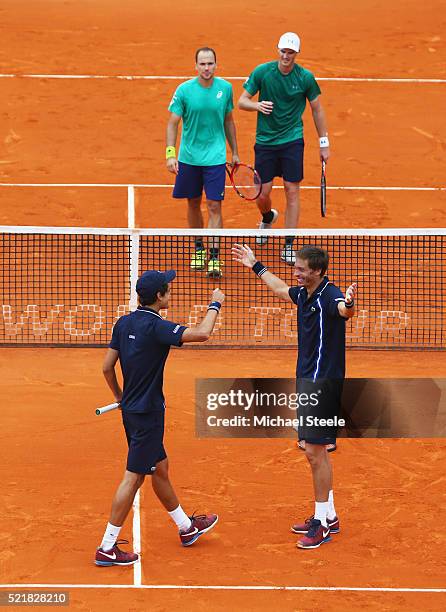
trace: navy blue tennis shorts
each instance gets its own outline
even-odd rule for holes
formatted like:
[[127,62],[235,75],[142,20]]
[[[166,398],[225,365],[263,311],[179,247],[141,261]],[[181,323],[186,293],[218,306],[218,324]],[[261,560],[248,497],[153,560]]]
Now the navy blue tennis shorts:
[[309,443],[323,445],[336,443],[338,427],[336,420],[340,418],[343,383],[343,379],[318,379],[314,381],[311,379],[297,378],[296,389],[298,396],[297,416],[299,420],[298,432],[299,440],[304,440]]
[[139,474],[151,475],[156,470],[156,464],[167,457],[163,444],[164,428],[164,411],[159,411],[148,413],[133,413],[122,410],[122,417],[129,449],[128,448],[127,470]]
[[225,190],[226,164],[210,166],[196,166],[179,162],[179,171],[176,177],[173,193],[173,198],[186,198],[190,199],[200,197],[204,189],[206,196],[208,200],[219,201],[224,199]]
[[255,168],[261,178],[263,184],[271,181],[276,177],[280,177],[289,182],[302,182],[303,176],[304,140],[299,138],[298,140],[280,145],[265,145],[256,143],[254,147],[255,155]]

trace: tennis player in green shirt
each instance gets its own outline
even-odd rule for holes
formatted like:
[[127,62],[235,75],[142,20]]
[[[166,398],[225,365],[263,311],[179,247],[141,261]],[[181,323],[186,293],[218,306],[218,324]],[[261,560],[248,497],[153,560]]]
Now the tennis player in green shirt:
[[[271,193],[274,177],[283,177],[286,200],[285,228],[297,228],[299,216],[299,185],[303,178],[303,158],[304,148],[302,115],[308,99],[311,109],[314,122],[319,138],[321,160],[327,161],[330,154],[325,115],[320,99],[321,91],[312,73],[294,62],[300,50],[300,40],[297,34],[290,31],[281,36],[278,45],[279,60],[258,65],[243,85],[245,91],[241,95],[238,105],[241,110],[258,112],[255,151],[255,167],[262,180],[262,190],[257,202],[262,218],[259,229],[269,229],[278,218],[278,211],[272,208]],[[296,260],[292,237],[286,237],[280,258],[292,267]],[[266,244],[267,238],[259,236],[256,240],[259,245]],[[258,94],[258,102],[251,99]]]
[[[232,86],[228,81],[214,76],[216,68],[216,55],[214,50],[205,46],[196,51],[196,69],[199,76],[181,84],[175,92],[169,106],[170,116],[167,128],[166,151],[167,169],[176,175],[173,198],[188,198],[188,222],[190,228],[203,228],[203,218],[201,210],[202,192],[204,188],[206,196],[208,215],[208,228],[223,228],[221,205],[225,192],[226,139],[231,147],[233,164],[239,162],[235,125],[232,114],[233,106],[233,93]],[[217,278],[222,275],[218,238],[212,238],[209,245],[209,258],[202,238],[197,237],[190,265],[192,270],[204,270],[207,263],[207,276]],[[182,136],[178,157],[176,151],[176,144],[179,124],[182,119]]]

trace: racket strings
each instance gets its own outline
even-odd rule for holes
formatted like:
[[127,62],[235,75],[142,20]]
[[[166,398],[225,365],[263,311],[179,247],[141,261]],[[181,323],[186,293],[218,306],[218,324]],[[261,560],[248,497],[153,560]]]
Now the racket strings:
[[261,188],[261,181],[259,175],[250,167],[242,165],[238,165],[233,169],[232,176],[232,181],[238,192],[244,197],[248,199],[254,199],[259,195]]

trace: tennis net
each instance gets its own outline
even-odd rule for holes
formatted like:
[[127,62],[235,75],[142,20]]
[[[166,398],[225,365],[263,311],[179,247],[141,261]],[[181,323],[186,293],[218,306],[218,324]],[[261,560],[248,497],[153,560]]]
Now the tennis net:
[[[232,259],[231,248],[235,242],[249,244],[258,258],[289,285],[295,284],[293,268],[280,260],[285,235],[295,235],[294,249],[310,244],[325,248],[330,254],[329,278],[344,291],[351,282],[358,282],[357,314],[347,325],[347,346],[351,348],[382,349],[446,349],[445,309],[446,229],[329,231],[307,230],[274,230],[267,232],[252,230],[152,230],[4,227],[0,228],[0,256],[2,275],[0,291],[0,344],[7,346],[104,346],[108,344],[114,322],[136,306],[135,286],[138,275],[148,269],[176,269],[177,277],[173,284],[169,311],[160,313],[174,322],[195,326],[204,316],[213,288],[220,287],[227,296],[212,339],[202,347],[259,347],[272,348],[295,347],[297,338],[296,308],[292,305],[278,300],[254,274]],[[197,237],[202,237],[207,254],[204,270],[195,271],[190,266]],[[218,279],[207,277],[210,248],[217,245],[218,240],[222,277]],[[269,236],[268,242],[263,248],[256,244],[256,236]]]

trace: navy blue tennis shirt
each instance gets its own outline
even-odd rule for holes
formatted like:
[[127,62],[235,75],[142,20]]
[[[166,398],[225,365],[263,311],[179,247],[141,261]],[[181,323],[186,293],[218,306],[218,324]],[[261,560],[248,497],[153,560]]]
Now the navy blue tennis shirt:
[[163,379],[164,368],[171,346],[181,346],[182,335],[186,327],[163,319],[156,311],[146,307],[139,306],[135,311],[120,318],[114,326],[112,337],[109,347],[119,352],[119,358],[124,380],[124,386],[121,404],[123,410],[134,413],[144,413],[164,410]]
[[346,300],[341,290],[330,282],[327,276],[322,281],[309,298],[306,287],[290,287],[289,296],[298,307],[298,342],[297,377],[315,380],[320,378],[341,379],[345,378],[345,336],[346,318],[341,316],[338,310],[338,303]]

